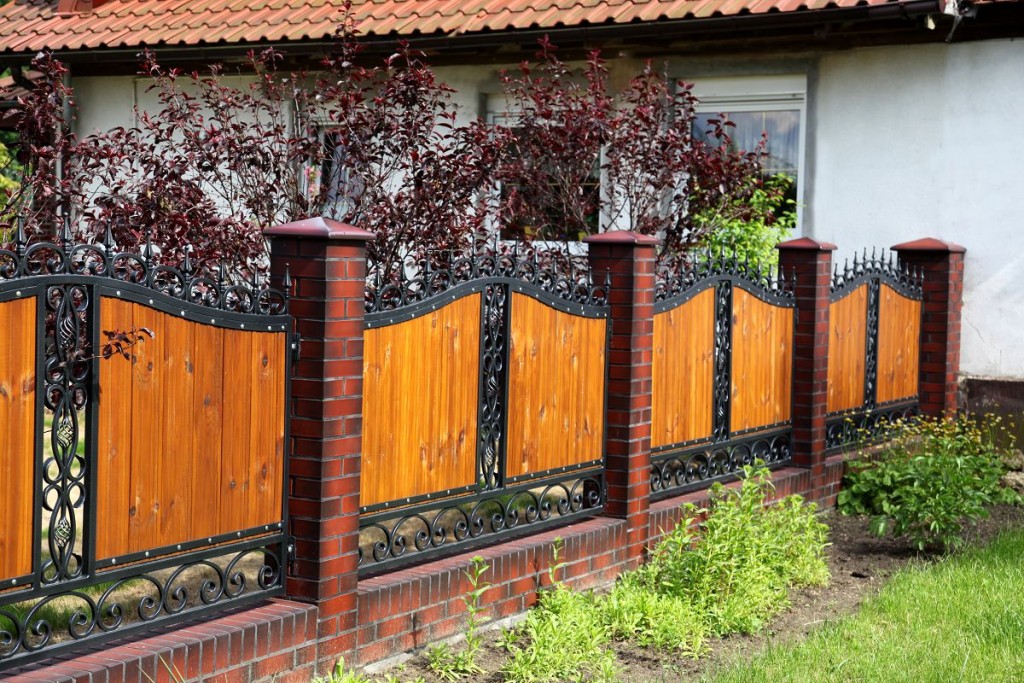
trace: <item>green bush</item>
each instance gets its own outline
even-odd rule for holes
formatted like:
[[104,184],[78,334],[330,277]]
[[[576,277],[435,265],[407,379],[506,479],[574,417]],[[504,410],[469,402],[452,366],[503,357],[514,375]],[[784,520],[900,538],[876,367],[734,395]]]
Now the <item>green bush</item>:
[[[575,593],[555,579],[559,568],[557,545],[551,571],[552,588],[543,591],[521,627],[503,634],[501,642],[511,655],[503,671],[506,682],[519,683],[550,681],[616,681],[615,655],[610,648],[613,638],[671,651],[676,655],[696,657],[705,652],[707,636],[755,631],[787,604],[789,587],[825,583],[829,576],[824,557],[827,528],[815,518],[815,508],[795,495],[768,506],[774,490],[765,466],[746,467],[742,483],[736,489],[715,485],[708,511],[688,506],[679,525],[652,550],[648,564],[623,575],[608,594]],[[697,533],[694,523],[704,512],[708,516]]]
[[560,583],[540,594],[537,606],[529,611],[519,633],[527,638],[526,645],[509,644],[510,656],[502,670],[507,683],[534,683],[564,681],[587,681],[612,683],[618,679],[614,653],[607,648],[610,638],[592,594],[572,591]]
[[919,550],[940,545],[947,550],[959,544],[963,521],[987,516],[987,506],[1001,502],[1019,502],[1019,495],[999,483],[1006,470],[1002,460],[1004,453],[998,444],[1007,438],[999,417],[988,415],[979,419],[963,416],[953,419],[918,419],[908,423],[895,425],[888,434],[891,438],[872,458],[850,463],[837,504],[842,514],[870,515],[870,530],[877,535],[908,536]]
[[765,180],[762,186],[754,190],[749,198],[737,201],[732,212],[695,216],[695,224],[709,226],[710,230],[706,245],[716,251],[735,252],[739,259],[758,265],[766,270],[776,265],[778,261],[777,244],[789,237],[796,223],[796,209],[794,201],[787,198],[793,181],[784,174],[778,174]]
[[696,612],[703,615],[707,632],[716,635],[738,632],[749,633],[759,630],[766,621],[788,605],[788,589],[795,586],[818,585],[827,582],[829,574],[824,557],[827,527],[816,519],[814,504],[805,504],[799,496],[788,497],[775,506],[765,506],[773,490],[768,470],[762,466],[745,468],[741,487],[731,489],[716,485],[712,491],[712,500],[697,541],[687,527],[699,512],[691,507],[685,520],[654,549],[650,562],[638,571],[638,579],[658,593],[686,600]]

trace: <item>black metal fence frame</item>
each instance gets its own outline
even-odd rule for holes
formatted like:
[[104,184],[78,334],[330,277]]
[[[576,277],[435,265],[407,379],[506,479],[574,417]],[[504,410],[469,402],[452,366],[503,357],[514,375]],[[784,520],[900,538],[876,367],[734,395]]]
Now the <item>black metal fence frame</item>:
[[883,434],[887,425],[917,416],[919,412],[918,394],[882,404],[877,403],[878,337],[881,286],[885,284],[904,297],[920,302],[923,298],[922,274],[901,266],[894,260],[893,255],[874,251],[869,256],[865,250],[861,255],[855,255],[852,264],[847,260],[842,269],[836,264],[830,291],[830,303],[836,303],[854,292],[863,284],[867,284],[864,399],[861,405],[852,409],[831,412],[826,415],[826,453],[836,453],[856,443],[872,441]]
[[733,291],[738,288],[773,306],[794,309],[793,330],[795,340],[796,315],[792,284],[786,281],[780,271],[765,271],[724,252],[703,254],[690,268],[678,274],[661,277],[656,285],[655,315],[676,309],[703,292],[713,289],[715,294],[714,368],[712,394],[712,436],[696,440],[651,448],[651,492],[656,500],[704,488],[717,481],[730,481],[742,474],[743,467],[760,460],[773,470],[792,462],[791,442],[792,420],[737,432],[730,430],[732,381],[732,335]]
[[[0,302],[36,298],[36,385],[33,511],[33,529],[7,529],[7,533],[32,533],[32,574],[5,579],[0,594],[0,670],[60,654],[85,643],[94,644],[283,594],[286,569],[294,548],[287,532],[287,466],[288,422],[285,418],[281,519],[276,523],[111,558],[96,557],[98,483],[94,475],[98,455],[99,397],[99,363],[121,359],[101,360],[100,313],[104,297],[138,303],[183,319],[230,329],[283,332],[286,345],[291,345],[292,319],[287,315],[289,281],[286,276],[283,291],[228,279],[223,271],[214,276],[192,272],[188,259],[181,270],[153,262],[150,246],[140,254],[117,252],[109,237],[102,244],[73,244],[70,239],[29,244],[20,227],[11,249],[0,249]],[[76,405],[72,405],[71,434],[53,435],[71,438],[71,451],[52,456],[61,471],[54,483],[44,471],[44,406],[52,379],[71,383],[62,389],[83,394],[86,431],[83,456],[76,453],[81,434]],[[60,515],[51,510],[49,520],[44,520],[45,485],[63,487],[56,498],[72,508],[82,507],[83,529],[77,530],[77,520],[56,519],[60,534],[71,534],[57,549],[66,556],[52,575],[42,558],[43,525],[49,521],[50,561],[54,565],[54,520]],[[42,606],[61,598],[75,601],[62,642],[55,642],[56,630],[41,613]],[[116,599],[116,590],[127,582],[147,582],[153,588],[133,607],[133,621],[126,622],[126,611]],[[53,310],[52,337],[47,332],[47,300],[51,297],[80,297],[83,310]],[[261,554],[264,563],[252,587],[238,566],[245,556]],[[188,569],[205,567],[205,580],[195,593],[178,583]],[[284,406],[290,415],[291,351],[285,348]],[[68,324],[78,361],[61,349],[61,322]],[[22,616],[12,610],[12,605],[34,601]],[[79,472],[69,483],[71,460],[79,460]],[[69,500],[68,486],[79,488],[78,504]],[[85,590],[109,583],[97,597]],[[152,573],[177,568],[163,580]],[[79,535],[83,543],[80,557],[73,552]],[[55,367],[77,376],[54,375]],[[230,557],[223,568],[212,560]]]
[[[478,412],[477,479],[475,484],[360,508],[360,536],[375,537],[369,557],[360,550],[360,576],[370,576],[440,556],[456,553],[602,513],[606,496],[604,447],[607,424],[601,436],[602,455],[593,461],[515,477],[506,474],[509,335],[513,294],[523,294],[559,311],[586,318],[608,318],[607,283],[596,285],[582,272],[579,277],[562,275],[538,262],[536,255],[482,255],[455,259],[448,268],[424,271],[423,276],[371,288],[367,295],[366,329],[377,329],[421,317],[466,296],[481,296],[481,321]],[[506,337],[488,341],[488,322],[495,323]],[[606,409],[608,360],[606,356],[602,415]],[[487,344],[500,355],[485,361]],[[606,328],[606,355],[611,336],[610,323]],[[500,291],[499,304],[488,303]],[[498,414],[484,416],[496,408]]]

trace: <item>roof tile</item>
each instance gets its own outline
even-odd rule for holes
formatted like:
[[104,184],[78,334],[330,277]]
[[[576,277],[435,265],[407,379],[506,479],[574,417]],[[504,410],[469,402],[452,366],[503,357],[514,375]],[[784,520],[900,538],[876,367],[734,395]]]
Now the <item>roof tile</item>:
[[[328,39],[333,35],[342,17],[344,0],[110,0],[91,12],[68,16],[56,15],[57,0],[13,0],[0,8],[0,53],[32,53],[43,49],[68,50],[114,47],[138,48],[163,44],[197,45]],[[353,15],[363,36],[437,35],[641,21],[645,22],[774,11],[810,11],[826,7],[855,7],[866,0],[353,0]],[[897,3],[903,0],[868,0],[868,4]]]

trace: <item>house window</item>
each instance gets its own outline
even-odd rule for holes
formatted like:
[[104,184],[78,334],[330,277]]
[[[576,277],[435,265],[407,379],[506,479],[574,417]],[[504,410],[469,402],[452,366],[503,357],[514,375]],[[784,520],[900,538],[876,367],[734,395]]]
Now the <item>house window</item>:
[[[540,246],[554,246],[568,243],[573,254],[578,250],[572,244],[580,246],[582,238],[589,233],[596,233],[606,229],[607,218],[602,211],[603,194],[601,165],[602,158],[596,159],[582,188],[585,194],[587,205],[593,207],[584,218],[586,232],[575,231],[571,233],[565,229],[559,216],[546,216],[541,220],[547,225],[539,232],[529,221],[514,218],[500,225],[501,238],[505,240],[521,240],[526,239]],[[490,96],[488,104],[487,121],[493,125],[515,128],[517,114],[504,110],[504,96]],[[497,191],[498,195],[493,200],[494,205],[507,196],[512,189],[502,185]]]
[[694,81],[693,93],[698,97],[697,114],[694,125],[696,135],[706,135],[709,120],[725,113],[735,126],[729,132],[735,149],[752,150],[756,148],[763,133],[767,135],[767,157],[764,171],[769,175],[784,173],[793,180],[788,197],[797,203],[797,228],[799,232],[804,184],[801,180],[804,165],[806,78],[802,75],[788,75],[735,78],[701,79]]

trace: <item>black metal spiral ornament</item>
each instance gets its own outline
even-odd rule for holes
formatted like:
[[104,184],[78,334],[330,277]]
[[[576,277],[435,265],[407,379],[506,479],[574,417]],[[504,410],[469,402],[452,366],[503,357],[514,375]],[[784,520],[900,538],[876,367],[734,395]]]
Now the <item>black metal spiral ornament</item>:
[[45,363],[45,405],[53,414],[50,442],[53,454],[43,462],[43,484],[42,507],[48,514],[47,525],[49,558],[42,564],[40,572],[42,583],[49,584],[81,577],[83,570],[82,555],[74,551],[79,534],[76,510],[85,508],[87,465],[85,457],[77,453],[81,435],[78,414],[88,403],[88,383],[90,379],[90,363],[86,356],[86,316],[89,309],[89,293],[83,285],[56,285],[48,288],[45,297],[47,314],[53,318],[52,331],[48,339]]
[[505,388],[507,335],[506,324],[508,300],[507,286],[500,284],[491,284],[483,291],[483,323],[481,343],[481,378],[478,458],[478,485],[481,490],[497,489],[501,484],[500,462],[504,445]]

